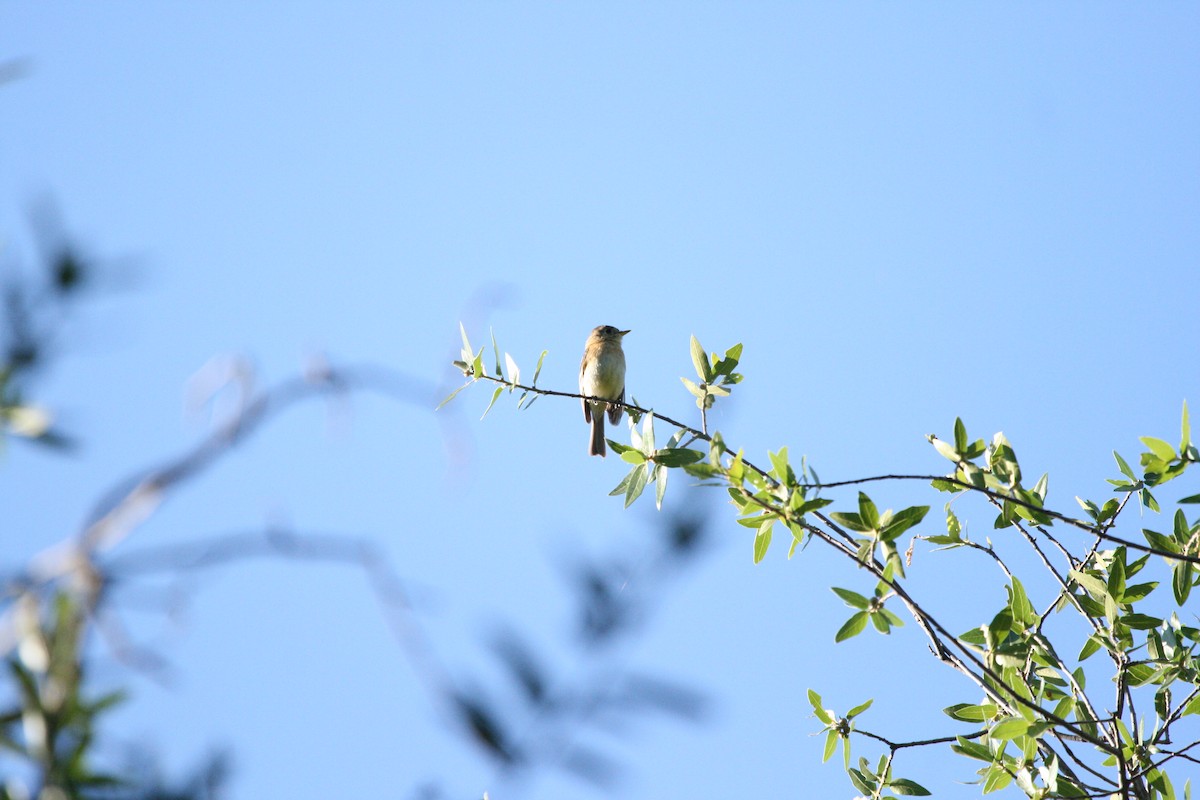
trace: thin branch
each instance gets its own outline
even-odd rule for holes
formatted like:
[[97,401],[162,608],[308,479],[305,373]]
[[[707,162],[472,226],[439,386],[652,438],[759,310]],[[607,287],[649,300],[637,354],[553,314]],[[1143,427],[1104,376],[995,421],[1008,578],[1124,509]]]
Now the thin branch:
[[[940,481],[957,486],[965,490],[977,492],[991,498],[1005,501],[1040,513],[1111,542],[1142,552],[1160,556],[1172,561],[1186,561],[1200,565],[1200,556],[1166,552],[1109,533],[1110,526],[1098,527],[1073,517],[985,487],[980,487],[952,476],[921,474],[889,474],[838,481],[799,484],[798,488],[817,490],[878,482],[919,480],[925,482]],[[710,435],[653,410],[627,403],[569,392],[544,389],[517,383],[498,377],[484,374],[470,380],[486,380],[519,390],[541,395],[563,397],[604,402],[639,414],[648,415],[689,433],[696,439],[713,442]],[[742,457],[744,465],[770,481],[778,483],[769,473]]]

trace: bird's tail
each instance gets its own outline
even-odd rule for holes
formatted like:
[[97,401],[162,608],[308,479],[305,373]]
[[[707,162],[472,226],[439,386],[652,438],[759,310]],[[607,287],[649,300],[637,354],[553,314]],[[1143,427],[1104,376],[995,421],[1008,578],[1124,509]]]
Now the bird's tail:
[[591,424],[591,438],[589,450],[589,455],[595,456],[598,455],[602,457],[606,456],[606,444],[604,434],[604,415],[602,410],[597,409],[593,409]]

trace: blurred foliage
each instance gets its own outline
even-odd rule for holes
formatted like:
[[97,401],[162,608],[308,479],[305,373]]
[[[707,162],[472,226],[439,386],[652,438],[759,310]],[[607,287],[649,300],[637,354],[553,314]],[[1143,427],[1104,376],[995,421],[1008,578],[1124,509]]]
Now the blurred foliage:
[[[127,698],[123,690],[98,691],[88,666],[103,655],[154,676],[165,660],[130,640],[117,619],[113,588],[130,586],[143,577],[212,568],[260,556],[344,563],[358,570],[375,593],[419,679],[452,720],[465,746],[482,755],[504,780],[518,780],[534,770],[557,768],[602,788],[614,785],[621,765],[603,751],[603,732],[619,719],[623,731],[634,717],[655,713],[690,722],[702,720],[707,700],[698,692],[663,677],[622,669],[619,659],[607,659],[604,669],[591,668],[596,653],[641,632],[661,591],[701,551],[705,533],[697,518],[666,520],[663,537],[631,552],[580,561],[565,572],[576,601],[576,626],[567,646],[578,653],[580,667],[557,668],[518,626],[506,623],[489,641],[494,663],[473,666],[470,680],[453,681],[416,620],[403,583],[370,540],[335,535],[307,535],[276,529],[242,535],[210,536],[193,543],[131,549],[124,545],[130,532],[152,515],[164,496],[216,462],[289,404],[329,394],[369,390],[429,410],[432,390],[406,375],[373,367],[340,369],[323,361],[277,386],[262,388],[245,364],[230,368],[218,359],[203,372],[208,394],[236,382],[239,405],[197,445],[156,468],[115,480],[83,527],[54,548],[0,573],[0,655],[8,669],[0,687],[0,800],[212,800],[229,784],[230,760],[222,754],[205,760],[192,775],[175,782],[163,779],[152,756],[134,752],[125,764],[114,761],[108,713]],[[53,206],[42,206],[35,222],[43,260],[39,270],[23,270],[5,253],[0,359],[0,445],[10,436],[61,448],[71,441],[55,427],[52,412],[36,400],[37,380],[64,349],[61,333],[79,298],[95,285],[95,264],[70,245]],[[436,777],[418,789],[419,797],[454,797],[450,778]]]

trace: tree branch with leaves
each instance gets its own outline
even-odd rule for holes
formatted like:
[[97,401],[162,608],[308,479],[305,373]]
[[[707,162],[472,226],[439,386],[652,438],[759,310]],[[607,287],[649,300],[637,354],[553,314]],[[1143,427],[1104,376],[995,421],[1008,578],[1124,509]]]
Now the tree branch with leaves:
[[[1031,799],[1109,797],[1175,800],[1178,780],[1196,764],[1200,741],[1200,665],[1195,655],[1200,631],[1179,617],[1200,577],[1200,519],[1188,517],[1183,506],[1200,502],[1200,493],[1178,499],[1166,533],[1140,527],[1123,514],[1133,499],[1144,513],[1163,514],[1156,492],[1200,460],[1184,403],[1179,446],[1145,436],[1137,470],[1114,450],[1119,476],[1108,481],[1115,496],[1099,501],[1077,497],[1081,518],[1048,504],[1048,475],[1027,486],[1014,447],[1001,432],[988,440],[971,438],[962,419],[955,420],[951,438],[925,437],[951,468],[941,475],[885,474],[823,483],[804,457],[794,464],[785,446],[766,455],[769,468],[758,466],[708,426],[708,410],[744,378],[736,370],[743,349],[739,343],[720,354],[707,352],[693,336],[689,348],[697,376],[681,378],[701,413],[698,429],[633,402],[620,404],[630,415],[630,443],[607,442],[632,467],[613,491],[629,506],[653,483],[656,506],[661,507],[670,473],[677,470],[728,493],[738,524],[753,530],[752,551],[755,563],[766,557],[776,529],[790,532],[789,560],[801,544],[816,540],[843,557],[855,576],[865,569],[875,583],[869,593],[831,586],[852,612],[833,636],[836,644],[872,628],[884,636],[904,623],[891,605],[901,607],[921,631],[935,660],[958,672],[973,696],[942,710],[951,724],[968,724],[969,731],[903,742],[857,727],[872,699],[838,715],[811,689],[808,698],[825,733],[824,760],[842,747],[844,768],[856,791],[869,798],[930,794],[919,782],[892,774],[899,752],[916,747],[945,747],[973,763],[982,794],[1014,786]],[[922,588],[906,574],[917,541],[935,545],[934,553],[960,549],[996,564],[1006,599],[998,608],[978,608],[979,623],[965,632],[953,633],[940,620],[945,597],[917,595]],[[454,362],[468,380],[454,395],[479,381],[495,384],[485,416],[504,392],[519,393],[517,408],[527,408],[540,396],[579,398],[578,394],[536,386],[546,352],[540,354],[532,383],[522,385],[516,361],[492,342],[496,366],[490,373],[463,328],[462,357]],[[924,529],[930,504],[882,511],[864,490],[840,510],[824,510],[847,500],[828,496],[840,488],[921,481],[945,498],[943,531]],[[965,497],[980,497],[997,511],[992,528],[1015,534],[999,542],[971,540],[955,506]],[[877,761],[851,758],[855,738],[887,748]],[[662,447],[655,438],[655,421],[675,429]],[[1067,643],[1076,634],[1086,643],[1071,657]],[[1169,578],[1170,598],[1155,590]],[[1104,653],[1106,667],[1091,657]]]

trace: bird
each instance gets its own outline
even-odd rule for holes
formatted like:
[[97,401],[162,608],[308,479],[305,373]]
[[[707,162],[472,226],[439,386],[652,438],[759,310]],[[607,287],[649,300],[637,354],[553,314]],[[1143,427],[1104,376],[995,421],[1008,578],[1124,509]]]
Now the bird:
[[[625,381],[626,363],[621,341],[631,330],[622,330],[610,325],[602,325],[595,328],[588,337],[580,369],[579,385],[584,417],[591,427],[589,455],[605,457],[604,417],[606,407],[609,420],[614,425],[620,420],[623,411],[620,406],[601,401],[606,400],[623,403],[625,398]],[[603,400],[588,400],[589,397]]]

